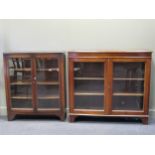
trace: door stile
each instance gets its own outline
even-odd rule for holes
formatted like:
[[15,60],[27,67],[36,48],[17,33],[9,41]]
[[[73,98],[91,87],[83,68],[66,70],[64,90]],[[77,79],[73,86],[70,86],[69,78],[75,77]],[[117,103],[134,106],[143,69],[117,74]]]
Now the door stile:
[[72,59],[69,59],[69,66],[68,64],[69,68],[69,73],[68,71],[69,75],[69,82],[68,80],[69,86],[69,104],[70,108],[69,106],[70,112],[70,113],[74,112],[74,63]]
[[32,97],[33,95],[32,100],[33,107],[35,112],[37,111],[37,92],[36,77],[36,59],[34,55],[32,55]]
[[103,78],[104,82],[104,87],[103,91],[104,97],[103,106],[104,104],[104,108],[103,111],[104,109],[104,114],[108,114],[108,106],[109,108],[108,101],[108,93],[109,95],[108,88],[108,59],[103,59],[104,67],[104,73],[103,71],[104,77],[103,75],[104,79]]
[[150,83],[151,69],[151,63],[150,59],[147,59],[145,63],[145,71],[144,80],[145,78],[144,87],[144,102],[143,100],[144,104],[143,102],[144,106],[143,104],[144,108],[143,106],[144,114],[148,115],[149,110],[148,106],[149,108],[148,104],[149,106],[149,97],[150,87]]
[[113,82],[113,64],[110,58],[109,60],[108,58],[107,63],[107,83],[106,81],[107,87],[107,92],[106,96],[107,100],[106,98],[107,110],[107,114],[111,114],[112,112],[112,94],[113,84],[112,86]]
[[60,79],[58,79],[59,83],[59,94],[60,98],[59,103],[60,104],[62,113],[64,113],[65,104],[65,100],[64,89],[65,89],[64,82],[64,76],[62,75],[65,75],[64,70],[64,59],[62,55],[60,58],[57,58],[58,62],[58,68],[60,69],[58,78]]

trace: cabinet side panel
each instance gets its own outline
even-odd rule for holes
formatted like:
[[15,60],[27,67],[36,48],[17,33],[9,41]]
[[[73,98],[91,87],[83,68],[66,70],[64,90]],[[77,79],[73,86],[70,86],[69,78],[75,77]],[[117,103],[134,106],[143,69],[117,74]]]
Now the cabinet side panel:
[[69,68],[69,73],[68,71],[69,75],[69,110],[71,114],[74,110],[74,74],[73,76],[74,73],[73,68],[74,70],[73,64],[73,60],[71,59],[69,59],[69,66],[68,64]]
[[145,72],[145,76],[144,91],[144,113],[148,115],[149,109],[149,104],[150,90],[150,83],[151,69],[151,59],[146,59]]
[[6,99],[7,109],[8,116],[11,110],[11,106],[10,93],[9,83],[10,83],[9,79],[8,68],[8,58],[5,54],[3,57],[4,65],[4,72],[5,86]]
[[59,60],[60,74],[59,79],[60,77],[60,94],[61,106],[61,110],[63,114],[65,110],[65,82],[64,84],[65,76],[65,71],[63,70],[65,70],[64,55],[61,55]]

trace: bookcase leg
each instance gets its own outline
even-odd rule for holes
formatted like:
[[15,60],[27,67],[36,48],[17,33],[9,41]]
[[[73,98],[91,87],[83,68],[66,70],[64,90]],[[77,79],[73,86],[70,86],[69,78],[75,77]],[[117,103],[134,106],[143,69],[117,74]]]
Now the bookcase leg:
[[142,123],[145,125],[149,124],[148,123],[148,117],[144,117],[143,119],[142,117]]
[[10,121],[14,120],[16,115],[14,114],[8,114],[8,121]]
[[65,114],[63,114],[60,116],[60,120],[63,121],[65,120]]
[[77,116],[74,116],[70,115],[69,118],[69,122],[71,122],[71,123],[75,121],[76,117]]

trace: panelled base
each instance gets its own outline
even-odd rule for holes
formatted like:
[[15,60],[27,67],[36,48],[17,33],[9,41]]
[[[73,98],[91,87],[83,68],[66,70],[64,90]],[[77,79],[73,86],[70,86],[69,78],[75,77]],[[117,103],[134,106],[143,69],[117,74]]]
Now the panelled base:
[[49,113],[51,114],[44,112],[46,113],[27,113],[29,114],[21,113],[9,113],[8,116],[8,121],[11,121],[15,119],[17,115],[20,116],[53,116],[57,117],[62,121],[66,120],[65,119],[65,113],[61,114],[63,113],[59,114],[61,113]]
[[75,122],[76,118],[80,116],[84,116],[95,117],[118,117],[116,118],[120,117],[124,118],[122,117],[127,118],[127,117],[134,118],[140,118],[143,124],[146,125],[148,124],[148,120],[149,116],[147,115],[99,115],[85,114],[70,113],[69,116],[69,121],[70,123]]

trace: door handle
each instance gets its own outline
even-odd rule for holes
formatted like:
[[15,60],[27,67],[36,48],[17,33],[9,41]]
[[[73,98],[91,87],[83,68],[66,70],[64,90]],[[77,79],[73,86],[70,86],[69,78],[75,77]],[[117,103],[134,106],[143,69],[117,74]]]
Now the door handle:
[[57,71],[58,73],[59,69],[60,68],[51,68],[47,70],[50,72],[55,71]]
[[81,69],[79,67],[75,67],[74,70],[75,71],[79,71]]
[[110,84],[108,84],[108,90],[110,90],[111,86],[110,88]]

